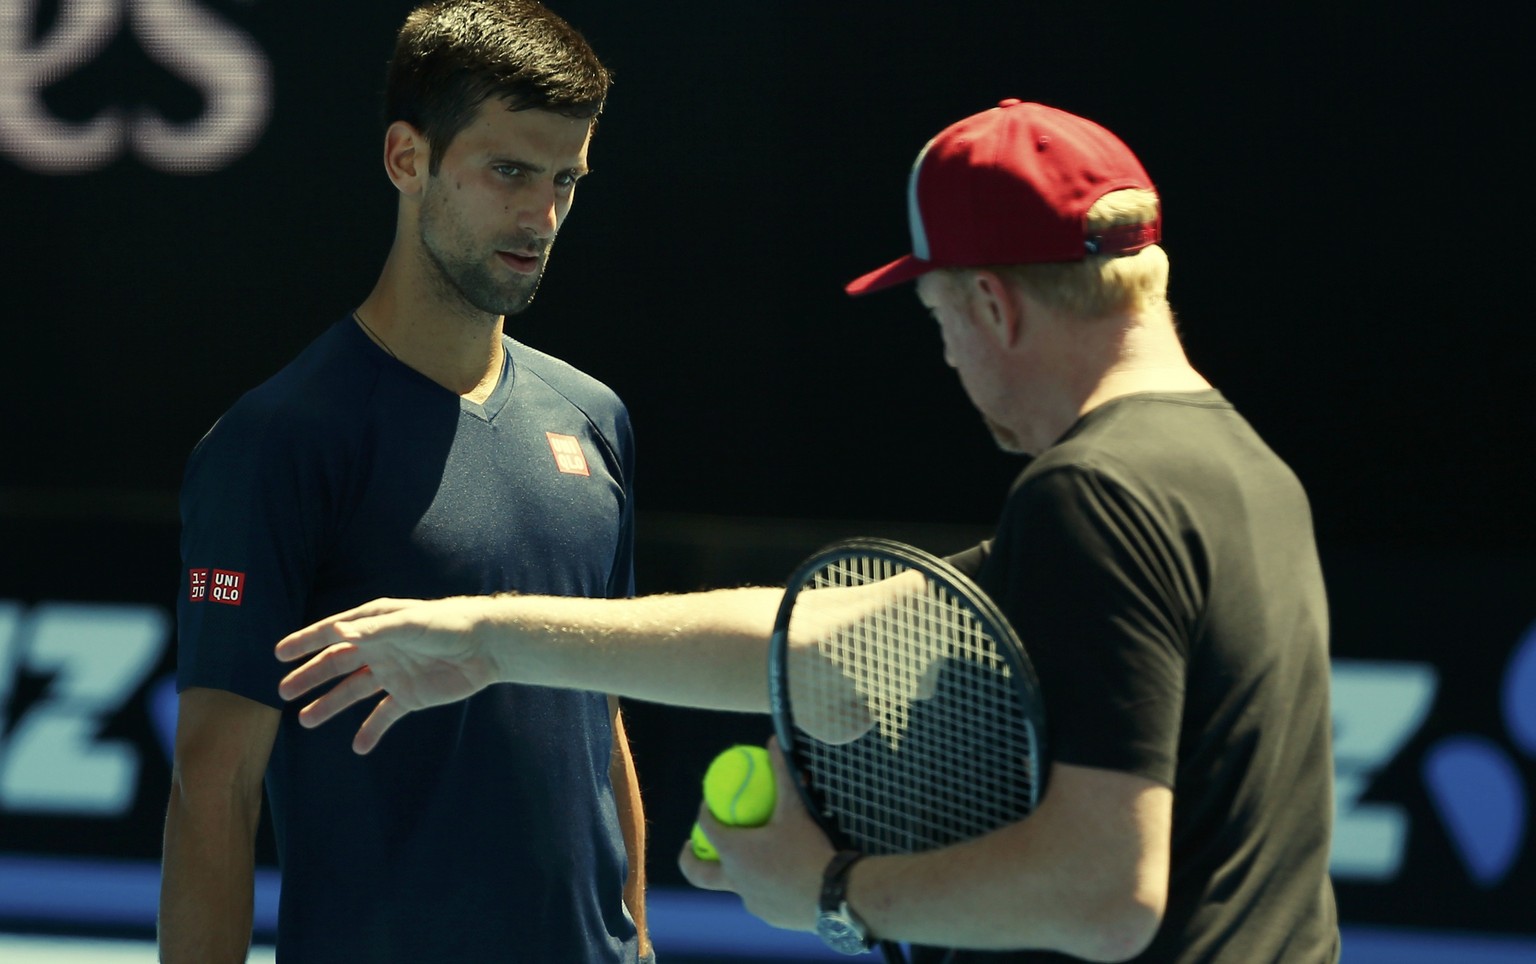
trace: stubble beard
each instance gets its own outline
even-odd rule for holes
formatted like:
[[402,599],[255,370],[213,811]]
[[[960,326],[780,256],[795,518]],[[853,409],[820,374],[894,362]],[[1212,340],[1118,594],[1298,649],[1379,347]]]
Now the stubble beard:
[[[518,275],[507,269],[492,267],[485,258],[477,258],[475,252],[478,246],[461,233],[453,233],[445,239],[441,230],[448,222],[435,198],[429,195],[422,207],[420,221],[420,240],[422,249],[432,267],[440,294],[479,312],[494,315],[516,315],[527,309],[536,295],[547,261],[551,242],[541,247],[538,271],[528,275]],[[525,250],[533,245],[526,239],[512,242],[498,250]]]

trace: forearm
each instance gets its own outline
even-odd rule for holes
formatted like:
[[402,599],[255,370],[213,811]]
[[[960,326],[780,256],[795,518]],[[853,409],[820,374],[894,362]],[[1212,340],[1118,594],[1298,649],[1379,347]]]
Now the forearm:
[[1111,772],[1057,766],[1052,787],[1033,816],[970,842],[923,854],[866,859],[853,869],[848,890],[850,905],[878,937],[921,943],[982,949],[1045,948],[1096,961],[1120,961],[1139,953],[1156,932],[1166,901],[1168,874],[1168,827],[1172,796],[1166,789]]
[[641,793],[623,720],[615,705],[613,713],[614,752],[611,767],[611,781],[613,786],[621,831],[624,837],[628,868],[624,889],[624,901],[635,923],[639,937],[639,948],[642,955],[648,953],[650,945],[646,919],[646,827]]
[[173,789],[166,822],[158,923],[160,959],[165,964],[216,964],[245,961],[249,945],[253,919],[254,832],[257,814],[226,810],[221,813],[199,812],[188,805],[180,792]]
[[476,632],[504,681],[600,691],[649,701],[705,708],[761,712],[767,710],[766,666],[768,642],[783,590],[750,588],[671,596],[654,596],[614,600],[506,595],[482,601]]
[[[1006,833],[924,855],[867,858],[851,871],[849,886],[849,904],[878,938],[984,950],[1047,949],[1083,956],[1082,895],[1073,894],[1071,884],[1056,877],[1042,847],[1005,839]],[[1007,853],[1007,872],[997,858]]]

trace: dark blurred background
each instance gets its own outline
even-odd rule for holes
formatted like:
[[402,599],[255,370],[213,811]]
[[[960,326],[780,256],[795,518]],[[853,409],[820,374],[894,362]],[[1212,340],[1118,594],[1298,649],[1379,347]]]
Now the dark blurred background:
[[[1103,122],[1137,150],[1163,195],[1173,298],[1192,358],[1296,470],[1311,494],[1335,608],[1342,847],[1334,866],[1345,919],[1365,925],[1535,933],[1536,864],[1525,841],[1536,774],[1536,402],[1522,263],[1528,231],[1509,195],[1521,191],[1524,41],[1506,19],[1473,5],[1203,6],[881,2],[718,4],[565,0],[554,7],[586,34],[617,76],[575,207],[536,302],[508,331],[604,379],[629,402],[638,434],[641,591],[780,581],[798,558],[840,534],[886,534],[948,552],[981,537],[1020,463],[998,452],[941,358],[935,331],[908,291],[849,301],[843,282],[908,250],[903,197],[909,163],[944,125],[1010,96],[1049,103]],[[394,33],[410,2],[339,0],[321,5],[261,0],[0,0],[0,181],[6,321],[0,349],[0,855],[155,860],[167,776],[156,688],[172,667],[169,634],[145,670],[75,690],[36,649],[49,621],[118,616],[170,611],[178,583],[175,497],[186,453],[217,416],[368,293],[391,239],[396,201],[381,169],[378,97]],[[634,705],[630,720],[655,825],[654,880],[678,884],[671,857],[691,821],[702,766],[725,742],[766,738],[765,720]],[[115,797],[78,789],[102,768],[52,773],[37,760],[90,755],[92,742],[128,748]],[[87,720],[84,732],[41,743],[34,725],[51,714]],[[9,909],[0,872],[0,923],[46,927],[47,913]]]

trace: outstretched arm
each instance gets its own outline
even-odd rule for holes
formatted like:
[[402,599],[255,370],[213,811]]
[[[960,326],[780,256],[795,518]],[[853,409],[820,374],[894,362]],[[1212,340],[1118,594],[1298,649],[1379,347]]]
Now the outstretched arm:
[[[602,692],[612,695],[708,709],[767,711],[766,651],[784,592],[775,588],[741,588],[686,594],[614,599],[506,595],[433,600],[380,599],[316,623],[282,640],[275,650],[282,661],[311,658],[281,681],[280,694],[291,701],[334,679],[341,681],[304,707],[299,717],[304,726],[317,726],[353,704],[383,695],[353,741],[356,752],[367,753],[394,722],[415,710],[463,699],[494,682],[512,682]],[[910,591],[922,577],[913,571],[876,584],[813,590],[799,594],[791,624],[790,675],[815,674],[823,691],[836,692],[842,669],[814,645],[826,629],[859,619],[889,604],[893,596]],[[824,741],[839,742],[857,737],[870,722],[861,698],[850,684],[840,704],[830,703],[803,711],[799,723]]]
[[284,678],[279,691],[285,699],[295,699],[332,680],[342,681],[302,709],[300,721],[316,727],[350,705],[385,693],[354,739],[354,750],[368,752],[393,722],[415,710],[463,699],[494,682],[517,682],[594,691],[664,703],[741,711],[766,711],[766,652],[782,590],[747,588],[689,594],[610,599],[527,596],[457,597],[441,600],[378,600],[316,623],[281,640],[276,651],[282,661],[311,658]]

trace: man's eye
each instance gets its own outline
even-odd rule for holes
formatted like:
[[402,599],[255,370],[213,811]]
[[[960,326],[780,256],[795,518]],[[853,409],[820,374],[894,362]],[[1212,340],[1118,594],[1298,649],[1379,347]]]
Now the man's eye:
[[516,177],[522,173],[522,169],[512,165],[497,165],[492,169],[500,175],[506,177]]

